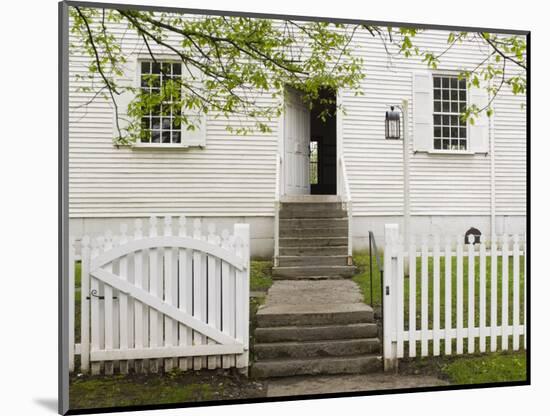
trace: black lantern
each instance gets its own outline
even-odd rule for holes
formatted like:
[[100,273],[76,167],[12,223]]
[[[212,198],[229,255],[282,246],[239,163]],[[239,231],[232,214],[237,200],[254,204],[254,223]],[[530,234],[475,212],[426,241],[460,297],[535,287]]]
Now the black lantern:
[[386,139],[400,139],[400,115],[398,111],[394,111],[394,106],[390,106],[390,111],[386,111],[385,122],[385,129]]

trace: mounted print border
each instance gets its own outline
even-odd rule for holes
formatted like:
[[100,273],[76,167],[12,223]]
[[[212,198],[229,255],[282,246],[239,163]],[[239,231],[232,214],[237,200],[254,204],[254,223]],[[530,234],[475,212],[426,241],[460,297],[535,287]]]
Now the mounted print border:
[[[59,3],[59,414],[73,414],[522,385],[530,383],[530,32],[514,30],[67,1]],[[327,375],[352,379],[358,384],[346,391],[337,385],[314,389],[307,382]],[[482,379],[473,377],[478,365],[508,370],[505,375],[489,370]],[[382,381],[391,376],[398,387],[386,389]],[[281,388],[279,380],[292,380],[293,390]]]

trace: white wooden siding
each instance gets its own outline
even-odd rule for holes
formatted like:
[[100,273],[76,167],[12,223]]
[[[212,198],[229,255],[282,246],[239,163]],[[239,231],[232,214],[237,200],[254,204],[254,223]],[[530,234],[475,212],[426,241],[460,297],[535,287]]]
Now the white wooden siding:
[[[226,132],[226,118],[208,118],[206,147],[178,150],[114,148],[113,143],[112,109],[107,101],[98,100],[86,107],[77,108],[91,98],[91,93],[76,93],[74,77],[77,73],[86,74],[86,58],[72,55],[70,61],[70,218],[145,216],[151,214],[226,216],[272,216],[275,184],[275,159],[278,148],[277,120],[271,121],[272,133],[264,135],[237,136]],[[343,102],[347,112],[343,121],[343,154],[346,160],[355,216],[400,215],[402,210],[402,142],[384,140],[384,113],[390,104],[399,104],[403,98],[409,99],[412,114],[415,104],[412,98],[412,71],[426,70],[426,65],[416,58],[389,57],[380,41],[366,34],[355,38],[354,50],[364,57],[367,77],[363,84],[365,96],[354,97],[350,91],[342,91]],[[411,209],[413,215],[490,215],[490,159],[488,155],[438,155],[422,153],[411,154]],[[521,98],[506,93],[496,103],[495,129],[496,157],[496,198],[498,215],[525,215],[526,187],[525,112],[520,109]],[[454,70],[478,64],[484,50],[477,44],[462,44],[446,54],[440,65],[441,70]],[[414,40],[421,47],[442,52],[446,47],[447,32],[429,31]],[[124,39],[124,47],[129,53],[138,53],[141,49],[136,36],[119,26],[118,32]],[[269,104],[271,98],[260,98],[260,102]],[[408,129],[412,139],[412,123]]]
[[[99,99],[87,106],[78,108],[92,97],[93,93],[76,93],[75,88],[85,83],[73,80],[76,74],[86,75],[86,58],[72,55],[70,61],[70,141],[69,154],[70,218],[105,217],[126,217],[168,214],[241,216],[246,215],[270,216],[273,212],[273,195],[275,171],[275,156],[278,144],[276,119],[270,123],[274,133],[243,136],[233,135],[226,131],[227,119],[209,117],[207,121],[207,139],[205,148],[192,147],[187,149],[133,149],[113,147],[113,114],[109,102]],[[143,53],[143,46],[134,35],[119,25],[114,31],[124,38],[123,45],[128,54]],[[258,98],[259,104],[269,104],[270,99]],[[161,48],[156,48],[156,52],[167,53]],[[232,124],[237,125],[236,120],[231,120]]]
[[495,160],[496,210],[496,215],[526,215],[526,175],[527,171],[526,156],[526,145],[527,141],[526,128],[526,109],[521,109],[521,105],[525,103],[525,96],[514,96],[508,88],[503,87],[502,92],[495,101],[495,150],[496,156]]

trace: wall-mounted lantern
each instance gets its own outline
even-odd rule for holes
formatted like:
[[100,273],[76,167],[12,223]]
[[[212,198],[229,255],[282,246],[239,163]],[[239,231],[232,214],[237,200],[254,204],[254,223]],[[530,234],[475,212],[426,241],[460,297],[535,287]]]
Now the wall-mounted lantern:
[[400,114],[398,111],[394,111],[394,106],[390,106],[390,111],[386,111],[385,122],[385,133],[386,139],[393,139],[393,140],[401,138],[400,123]]

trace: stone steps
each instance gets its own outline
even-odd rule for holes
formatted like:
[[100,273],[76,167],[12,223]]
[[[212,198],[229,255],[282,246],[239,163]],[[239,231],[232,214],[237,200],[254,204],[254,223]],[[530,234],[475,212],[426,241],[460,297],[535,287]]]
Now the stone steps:
[[376,338],[359,338],[353,339],[319,340],[294,342],[260,343],[255,344],[255,359],[262,360],[292,358],[325,357],[350,356],[350,355],[369,354],[379,352],[380,348],[380,341]]
[[278,377],[306,375],[355,374],[379,371],[382,369],[382,358],[377,354],[360,354],[362,355],[337,357],[315,357],[307,358],[285,359],[262,360],[257,362],[252,366],[251,375],[258,378]]
[[[322,247],[318,246],[302,247],[290,246],[284,247],[280,247],[280,256],[320,256],[331,255],[336,256],[343,255],[347,255],[347,248],[346,244],[341,246],[326,246]],[[347,244],[347,238],[346,241]]]
[[341,209],[299,209],[295,208],[293,209],[281,209],[279,214],[281,219],[305,219],[324,218],[328,218],[332,219],[337,218],[347,218],[347,212]]
[[365,323],[374,323],[374,313],[372,307],[362,303],[325,304],[315,304],[291,305],[285,304],[265,306],[259,309],[256,316],[258,327],[313,326]]
[[292,326],[270,327],[260,327],[255,329],[255,339],[257,343],[305,341],[326,340],[368,338],[373,338],[377,336],[378,330],[376,323],[358,323],[354,324],[344,324],[313,326]]
[[265,305],[260,306],[256,315],[257,325],[254,334],[253,352],[255,361],[252,366],[251,375],[259,378],[305,375],[355,374],[381,370],[382,366],[378,328],[375,322],[373,309],[364,303],[359,287],[350,278],[356,271],[356,267],[348,265],[348,217],[338,196],[287,196],[281,205],[279,228],[279,254],[277,266],[272,269],[274,283],[268,292]]
[[347,266],[347,255],[336,255],[314,256],[296,255],[294,256],[279,256],[279,267],[292,266],[312,266],[316,265],[321,266]]
[[279,243],[280,247],[322,247],[341,246],[345,246],[347,249],[347,244],[348,240],[347,237],[327,237],[320,236],[316,237],[279,237]]
[[335,278],[351,277],[355,274],[356,270],[355,266],[339,265],[340,266],[332,265],[316,265],[314,266],[283,266],[273,267],[272,274],[274,279],[293,279],[306,278],[310,276],[331,276]]
[[280,237],[292,237],[296,238],[319,237],[347,237],[348,233],[347,225],[346,227],[317,228],[280,228]]
[[292,229],[301,228],[318,228],[322,229],[337,228],[347,228],[348,224],[348,220],[347,216],[344,218],[298,218],[280,219],[280,230],[288,228]]

